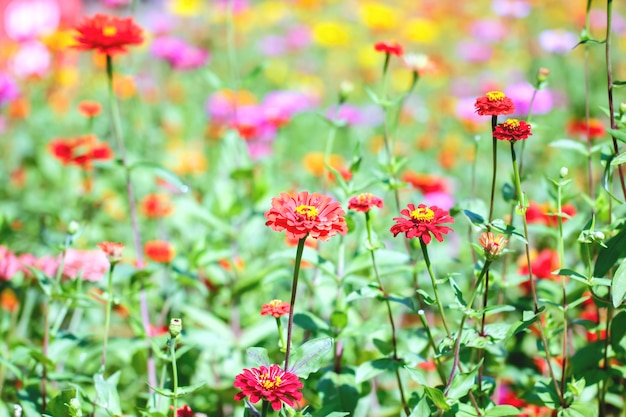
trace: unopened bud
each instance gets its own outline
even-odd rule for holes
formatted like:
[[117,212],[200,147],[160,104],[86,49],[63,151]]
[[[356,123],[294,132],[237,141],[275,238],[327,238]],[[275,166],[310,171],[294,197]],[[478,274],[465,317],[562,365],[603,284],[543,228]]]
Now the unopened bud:
[[355,87],[353,83],[349,81],[342,81],[339,88],[339,99],[340,103],[344,103],[347,99],[348,96],[353,92]]
[[622,102],[619,107],[619,114],[622,115],[626,114],[626,102]]
[[14,404],[13,407],[14,411],[13,412],[13,416],[16,417],[21,417],[22,415],[22,411],[23,411],[22,407],[18,404]]
[[80,229],[80,225],[79,223],[75,221],[71,221],[68,226],[68,227],[67,231],[69,235],[74,235],[78,233]]
[[562,179],[567,177],[568,173],[568,168],[566,167],[562,167],[560,170],[559,174]]
[[546,68],[540,68],[538,71],[537,77],[537,81],[540,83],[541,83],[546,81],[550,73],[550,70]]
[[182,329],[182,320],[178,318],[174,318],[170,320],[169,329],[170,336],[173,340],[175,338],[181,333]]

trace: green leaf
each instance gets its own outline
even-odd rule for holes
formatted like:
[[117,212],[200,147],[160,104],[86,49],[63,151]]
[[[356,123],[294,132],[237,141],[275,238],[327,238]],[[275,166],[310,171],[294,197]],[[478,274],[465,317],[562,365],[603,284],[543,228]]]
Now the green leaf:
[[427,401],[426,396],[422,396],[415,407],[414,407],[409,416],[410,417],[419,417],[430,416],[431,412],[430,408]]
[[[626,143],[626,131],[622,130],[612,129],[608,128],[607,131],[613,138],[622,142]],[[617,165],[620,163],[615,163],[613,164]],[[623,154],[619,155],[622,156],[622,155]]]
[[213,71],[206,69],[205,69],[203,73],[205,79],[209,86],[216,90],[218,90],[222,88],[222,83],[220,79]]
[[246,353],[250,360],[257,365],[269,367],[271,363],[267,350],[265,348],[257,347],[253,347],[246,349]]
[[181,180],[179,176],[159,164],[153,162],[145,161],[139,161],[130,166],[129,170],[133,171],[139,168],[145,168],[149,169],[153,171],[155,175],[161,178],[166,181],[173,186],[177,188],[180,192],[185,193],[189,191],[189,187]]
[[371,98],[374,103],[379,104],[381,103],[381,101],[375,92],[370,88],[366,86],[365,89],[366,94]]
[[398,366],[398,361],[391,358],[380,358],[374,360],[362,363],[356,370],[355,378],[355,382],[358,384],[370,380],[380,374],[387,371],[394,371]]
[[463,297],[463,293],[459,286],[458,285],[452,277],[450,277],[449,281],[453,289],[455,296],[456,299],[462,307],[467,307],[467,304]]
[[626,259],[624,259],[619,266],[616,271],[614,275],[612,280],[611,291],[612,302],[614,307],[616,308],[622,304],[626,295]]
[[293,373],[299,377],[303,378],[307,378],[310,373],[317,372],[321,366],[324,356],[332,350],[334,342],[332,338],[328,337],[324,337],[316,339],[310,340],[292,351],[290,359],[292,361],[288,371]]
[[612,178],[613,168],[612,162],[615,158],[617,154],[606,155],[602,154],[602,160],[607,162],[603,173],[602,180],[602,187],[611,198],[623,205],[623,202],[613,195],[611,191],[612,189]]
[[201,383],[182,387],[178,387],[176,394],[171,390],[163,388],[154,387],[149,384],[147,385],[151,388],[156,392],[162,396],[173,399],[174,398],[180,398],[184,396],[193,393],[202,387],[207,383],[203,382]]
[[293,320],[295,324],[302,328],[306,330],[312,330],[330,334],[330,329],[329,325],[320,318],[309,312],[305,312],[303,313],[298,313],[294,314]]
[[484,217],[480,215],[469,210],[464,209],[463,212],[468,219],[469,219],[472,224],[479,226],[483,225],[485,222]]
[[564,138],[566,139],[561,139],[551,142],[548,146],[561,149],[567,149],[575,151],[581,155],[588,156],[588,151],[585,145],[581,142],[570,139]]
[[448,398],[459,399],[467,394],[470,389],[474,386],[474,383],[478,370],[482,363],[482,360],[472,371],[463,373],[457,373],[454,378],[450,387],[447,394]]
[[613,87],[616,88],[620,88],[626,86],[626,81],[614,80],[613,83]]
[[622,311],[614,317],[611,322],[610,333],[610,339],[611,345],[616,352],[623,351],[624,349],[620,344],[623,340],[626,335],[626,311]]
[[525,330],[529,327],[536,321],[537,321],[541,313],[544,309],[546,308],[542,306],[537,314],[532,311],[524,311],[523,314],[522,320],[517,322],[513,323],[509,329],[505,338],[506,341],[511,337]]
[[593,402],[587,401],[575,400],[569,407],[564,409],[559,415],[563,417],[598,417],[598,407]]
[[122,371],[118,371],[105,380],[102,373],[95,374],[93,378],[98,399],[98,406],[106,410],[111,415],[120,415],[122,414],[119,395],[117,389],[117,385]]
[[593,277],[603,278],[615,264],[619,258],[626,256],[626,228],[623,228],[619,233],[604,243],[607,246],[600,248],[594,267]]
[[622,153],[620,154],[611,160],[610,166],[613,167],[615,167],[623,164],[626,163],[626,153]]
[[500,405],[487,410],[484,416],[487,417],[498,417],[513,416],[517,416],[522,412],[518,409],[510,405]]
[[62,391],[49,402],[46,407],[46,413],[54,417],[69,416],[68,405],[71,399],[76,398],[76,389],[69,389]]
[[445,400],[445,396],[444,396],[443,392],[435,388],[427,387],[429,386],[424,386],[425,393],[432,402],[434,403],[437,408],[445,411],[450,410],[450,407]]
[[330,321],[331,327],[340,330],[344,329],[347,326],[348,322],[348,316],[346,312],[344,311],[336,310],[331,314]]
[[552,409],[555,409],[559,407],[559,398],[555,390],[555,388],[551,380],[540,380],[535,383],[535,392],[540,399],[543,403],[543,404]]

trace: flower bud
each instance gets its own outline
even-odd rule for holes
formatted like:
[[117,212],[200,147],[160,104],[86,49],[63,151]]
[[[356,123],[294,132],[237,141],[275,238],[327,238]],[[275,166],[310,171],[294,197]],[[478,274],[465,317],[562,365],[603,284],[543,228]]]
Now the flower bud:
[[170,337],[173,339],[180,335],[180,334],[182,330],[182,319],[178,318],[174,318],[170,320],[169,329]]
[[501,235],[495,236],[493,233],[489,232],[487,233],[483,233],[479,239],[479,244],[483,247],[484,251],[484,256],[488,261],[492,261],[496,259],[501,255],[504,248],[508,241]]
[[619,107],[619,114],[622,115],[626,115],[626,102],[622,102]]
[[562,179],[567,177],[568,173],[568,168],[566,167],[562,167],[560,170],[559,174]]
[[340,103],[344,103],[347,99],[348,96],[353,92],[355,87],[353,83],[349,81],[342,81],[339,88],[339,99]]
[[537,77],[537,81],[538,83],[542,83],[546,81],[550,72],[550,70],[542,67],[538,71]]
[[74,235],[78,233],[80,229],[80,225],[79,223],[75,221],[71,221],[68,226],[67,233],[70,235]]

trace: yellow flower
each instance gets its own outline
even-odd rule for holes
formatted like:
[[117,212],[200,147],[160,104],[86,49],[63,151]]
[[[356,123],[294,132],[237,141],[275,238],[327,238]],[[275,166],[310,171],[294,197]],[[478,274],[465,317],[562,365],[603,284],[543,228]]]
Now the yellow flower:
[[321,22],[315,25],[313,29],[313,37],[315,42],[320,45],[328,47],[337,46],[344,46],[348,44],[350,40],[350,34],[348,29],[340,23],[327,21],[328,22]]
[[288,15],[288,10],[286,4],[284,1],[267,1],[261,4],[255,8],[255,19],[257,22],[261,21],[263,26],[268,27],[272,26],[289,16]]
[[42,41],[50,50],[54,52],[58,52],[66,50],[70,48],[76,44],[75,37],[76,34],[74,30],[58,30],[50,34],[42,36]]
[[397,15],[396,10],[379,3],[366,3],[361,7],[360,12],[361,18],[364,24],[369,28],[373,30],[386,30],[393,29],[397,24]]
[[177,141],[168,145],[167,160],[167,167],[180,176],[206,173],[207,165],[208,165],[207,160],[202,150],[202,145],[198,142],[187,144]]
[[[323,174],[325,167],[324,161],[325,157],[324,153],[320,152],[310,152],[303,157],[302,164],[306,171],[315,176],[320,176]],[[331,154],[329,158],[329,164],[332,168],[338,169],[345,166],[345,162],[343,158],[339,155],[335,154]]]
[[357,61],[359,65],[363,68],[377,68],[381,67],[381,54],[374,49],[370,43],[359,48],[357,54]]
[[433,43],[439,35],[439,30],[436,25],[432,22],[427,20],[417,18],[419,19],[413,19],[407,22],[406,25],[405,36],[410,40],[414,42],[427,44],[429,43]]
[[271,60],[268,64],[264,69],[264,76],[275,84],[279,85],[285,81],[288,77],[290,72],[290,68],[285,60]]
[[202,0],[170,0],[167,5],[168,9],[171,13],[183,16],[192,16],[198,14],[200,10],[202,4]]

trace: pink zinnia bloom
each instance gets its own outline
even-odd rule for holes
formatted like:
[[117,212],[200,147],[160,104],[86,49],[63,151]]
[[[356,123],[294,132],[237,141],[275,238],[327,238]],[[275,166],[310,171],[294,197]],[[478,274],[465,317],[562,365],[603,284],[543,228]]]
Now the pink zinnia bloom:
[[270,403],[274,411],[281,410],[283,402],[289,406],[294,407],[296,402],[302,400],[302,394],[300,391],[303,387],[303,385],[296,375],[290,372],[285,371],[277,365],[271,365],[270,367],[262,366],[260,368],[244,369],[243,373],[235,377],[234,387],[243,390],[235,396],[235,400],[241,400],[249,396],[251,403],[256,403],[261,399]]
[[0,245],[0,281],[5,280],[9,280],[21,270],[21,265],[16,255],[6,247]]
[[288,315],[290,311],[290,304],[286,302],[279,300],[272,300],[270,303],[262,305],[261,314],[262,316],[269,315],[274,316],[272,317],[278,318],[284,315]]
[[357,196],[353,197],[349,200],[348,209],[361,212],[367,212],[374,207],[383,208],[383,200],[375,196],[370,193],[362,193]]
[[431,234],[440,242],[444,241],[442,235],[454,230],[449,227],[440,225],[444,223],[454,223],[454,218],[451,217],[447,211],[443,210],[436,206],[428,206],[421,204],[416,208],[414,204],[408,204],[407,208],[401,211],[401,215],[406,216],[406,218],[402,217],[393,218],[397,223],[391,227],[390,231],[396,236],[401,233],[405,233],[406,238],[420,238],[425,244],[429,244],[431,240]]
[[337,202],[332,202],[331,198],[320,194],[304,191],[292,196],[286,193],[272,199],[272,208],[265,213],[266,225],[276,231],[285,231],[288,238],[298,240],[308,236],[325,241],[338,233],[344,235],[348,232],[344,216],[345,212]]
[[67,249],[65,256],[65,260],[63,272],[63,277],[74,279],[80,277],[84,280],[89,281],[100,281],[108,271],[110,266],[105,254],[100,250],[81,250]]

